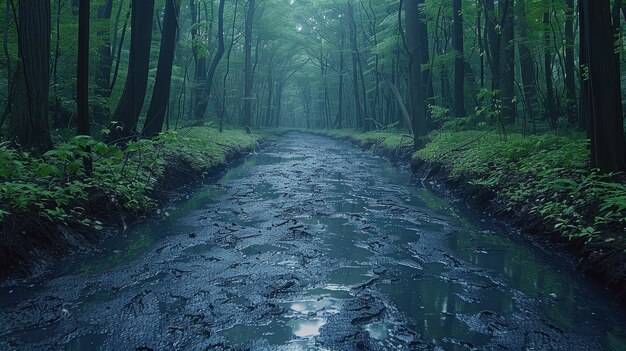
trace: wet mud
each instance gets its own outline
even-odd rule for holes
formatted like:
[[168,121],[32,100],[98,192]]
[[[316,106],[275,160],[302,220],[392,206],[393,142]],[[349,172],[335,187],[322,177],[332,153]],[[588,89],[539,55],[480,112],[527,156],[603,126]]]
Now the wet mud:
[[136,224],[105,241],[97,252],[73,257],[58,263],[46,275],[10,283],[0,288],[0,349],[5,350],[620,350],[626,349],[626,322],[622,308],[611,301],[609,294],[594,286],[557,257],[552,257],[528,244],[512,229],[475,214],[411,181],[409,172],[346,144],[320,136],[292,133],[227,173],[219,182],[190,189],[188,198],[173,204],[164,220]]

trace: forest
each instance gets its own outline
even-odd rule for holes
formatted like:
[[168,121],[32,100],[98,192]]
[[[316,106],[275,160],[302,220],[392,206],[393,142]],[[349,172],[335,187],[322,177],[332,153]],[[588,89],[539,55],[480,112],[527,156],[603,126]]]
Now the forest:
[[13,350],[410,350],[538,349],[543,350],[626,350],[626,113],[626,1],[613,0],[0,0],[0,228],[0,349]]

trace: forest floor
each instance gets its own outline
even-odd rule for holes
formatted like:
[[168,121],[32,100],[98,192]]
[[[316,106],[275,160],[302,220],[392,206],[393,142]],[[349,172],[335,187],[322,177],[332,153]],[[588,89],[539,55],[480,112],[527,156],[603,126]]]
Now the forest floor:
[[[229,163],[258,149],[260,143],[271,138],[270,133],[247,135],[245,131],[227,130],[223,133],[209,127],[194,127],[166,133],[154,140],[139,140],[123,146],[113,146],[88,138],[78,137],[66,143],[59,143],[54,150],[38,156],[14,150],[2,144],[0,150],[0,220],[2,232],[0,239],[0,278],[30,274],[37,267],[42,268],[51,257],[86,249],[109,233],[128,226],[137,219],[161,214],[162,205],[180,195],[180,187],[195,181],[217,175],[228,167]],[[86,146],[93,151],[93,172],[87,174],[83,165]]]
[[400,163],[411,163],[415,177],[422,181],[444,185],[441,189],[463,199],[471,208],[480,209],[520,228],[534,237],[537,244],[552,250],[569,252],[578,269],[611,289],[621,301],[626,301],[626,183],[614,180],[620,176],[598,174],[589,170],[589,159],[586,140],[580,135],[563,136],[551,133],[524,137],[520,134],[509,134],[504,138],[494,131],[451,131],[436,132],[424,138],[425,148],[413,153],[411,136],[391,131],[360,133],[350,130],[319,131],[318,133],[349,141]]
[[621,308],[612,302],[607,292],[583,278],[559,258],[535,248],[507,226],[468,210],[455,200],[412,181],[410,172],[343,142],[312,134],[289,133],[213,181],[188,188],[185,196],[168,207],[169,216],[142,221],[107,239],[90,253],[79,254],[57,263],[47,274],[0,286],[0,349],[5,350],[284,350],[531,350],[623,350],[626,345],[626,321]]

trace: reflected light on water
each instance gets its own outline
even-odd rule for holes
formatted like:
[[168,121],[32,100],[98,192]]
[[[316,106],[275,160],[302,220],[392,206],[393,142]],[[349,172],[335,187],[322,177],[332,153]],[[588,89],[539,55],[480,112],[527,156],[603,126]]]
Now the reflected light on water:
[[318,318],[318,319],[298,321],[291,322],[293,325],[293,335],[300,337],[311,337],[316,336],[320,334],[320,328],[327,323],[324,319]]

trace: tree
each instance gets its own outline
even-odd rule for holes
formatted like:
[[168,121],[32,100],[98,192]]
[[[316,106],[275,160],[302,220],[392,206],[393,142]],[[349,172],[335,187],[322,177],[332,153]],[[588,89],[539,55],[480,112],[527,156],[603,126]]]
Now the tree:
[[580,47],[583,105],[581,109],[581,114],[588,124],[588,133],[590,138],[591,166],[598,169],[602,172],[617,172],[626,170],[626,158],[621,97],[619,93],[620,77],[617,59],[614,47],[614,29],[611,22],[610,0],[580,0],[579,5],[581,42]]
[[465,117],[467,114],[465,108],[465,95],[464,91],[465,73],[464,50],[464,41],[462,0],[453,0],[454,35],[455,65],[455,96],[454,100],[455,106],[455,112],[457,117]]
[[252,126],[252,106],[253,72],[251,52],[252,48],[252,36],[255,7],[255,0],[248,0],[248,6],[246,14],[244,34],[244,61],[245,59],[244,68],[245,72],[244,85],[243,118],[242,125],[250,129]]
[[139,117],[144,101],[147,88],[152,30],[154,7],[154,0],[133,0],[131,7],[132,14],[131,17],[131,34],[130,53],[127,76],[123,92],[113,116],[114,127],[109,137],[110,141],[123,141],[137,134],[137,125]]
[[95,74],[95,78],[96,88],[93,94],[102,99],[93,106],[93,117],[95,121],[103,122],[108,121],[110,112],[108,101],[111,95],[112,50],[111,39],[110,40],[111,30],[110,22],[113,4],[113,0],[105,0],[105,2],[99,6],[97,13],[98,27],[97,34],[100,44],[98,47],[98,62]]
[[77,116],[76,120],[77,128],[77,135],[90,135],[89,106],[89,40],[90,18],[90,0],[80,0],[79,7],[79,22],[78,45],[77,76],[77,88],[76,92],[77,100]]
[[520,60],[520,69],[522,84],[522,92],[523,104],[526,117],[526,120],[530,120],[534,124],[534,107],[537,98],[536,93],[536,86],[534,62],[533,54],[530,49],[528,43],[528,23],[526,5],[526,0],[518,0],[516,7],[516,14],[519,33],[519,41],[518,48]]
[[422,59],[423,42],[418,39],[420,38],[419,23],[423,19],[419,5],[419,0],[407,0],[405,6],[406,28],[406,43],[409,55],[409,90],[412,126],[414,137],[414,147],[418,149],[421,145],[419,138],[427,134],[427,127],[424,85],[422,82],[421,57]]
[[[9,128],[9,141],[24,148],[33,148],[44,151],[52,147],[48,121],[48,100],[49,92],[51,16],[50,2],[46,0],[21,0],[19,4],[19,10],[17,31],[18,35],[18,55],[19,59],[15,79],[14,96],[12,112]],[[14,15],[16,11],[16,4],[10,0]]]
[[552,129],[556,129],[556,119],[557,121],[556,106],[554,89],[553,70],[552,55],[550,31],[550,11],[543,13],[544,33],[544,65],[546,85],[546,92],[544,114],[544,118],[549,124]]
[[152,137],[161,132],[169,104],[171,80],[174,58],[176,47],[179,11],[180,7],[180,0],[166,0],[164,14],[163,25],[157,70],[154,88],[150,104],[143,127],[142,135],[148,137]]
[[566,88],[568,121],[570,125],[575,125],[578,119],[578,113],[577,98],[575,78],[575,68],[574,47],[575,43],[574,38],[574,0],[565,0],[566,5],[565,20],[565,27],[564,31],[565,39],[565,53],[564,57],[565,63],[565,82]]

